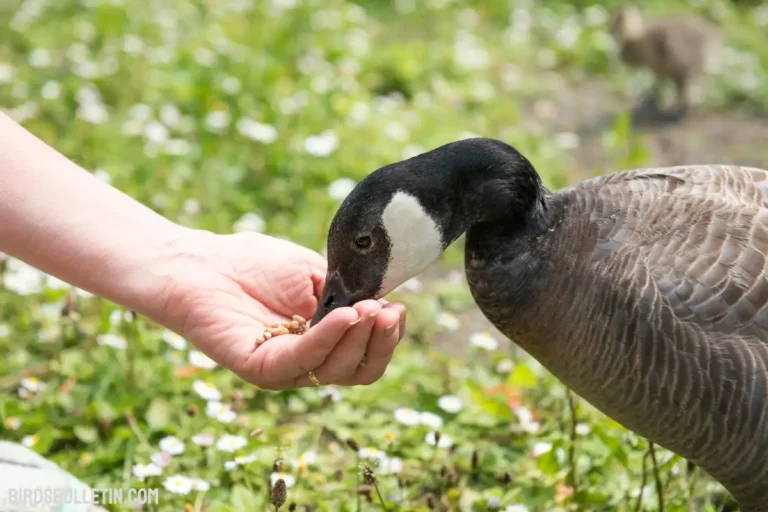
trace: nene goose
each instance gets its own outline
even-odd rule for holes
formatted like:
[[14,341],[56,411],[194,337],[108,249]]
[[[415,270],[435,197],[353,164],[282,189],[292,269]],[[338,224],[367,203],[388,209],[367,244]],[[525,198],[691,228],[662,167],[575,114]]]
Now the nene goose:
[[652,106],[658,108],[664,82],[672,82],[676,90],[676,105],[674,111],[675,115],[682,116],[686,114],[692,101],[691,87],[706,74],[718,72],[722,40],[715,27],[699,17],[692,15],[678,15],[645,23],[637,7],[631,6],[618,8],[612,15],[610,21],[610,30],[619,45],[619,55],[622,62],[633,68],[644,68],[650,70],[656,76],[649,99]]
[[369,298],[380,298],[436,260],[449,245],[466,232],[465,269],[472,295],[485,316],[503,333],[543,364],[551,373],[593,405],[628,428],[700,466],[726,488],[746,512],[768,511],[768,277],[766,273],[768,246],[768,171],[738,166],[692,166],[624,171],[595,178],[556,192],[546,190],[532,164],[513,147],[494,139],[476,138],[451,143],[409,159],[380,168],[362,180],[340,206],[328,231],[328,273],[314,324],[332,310]]

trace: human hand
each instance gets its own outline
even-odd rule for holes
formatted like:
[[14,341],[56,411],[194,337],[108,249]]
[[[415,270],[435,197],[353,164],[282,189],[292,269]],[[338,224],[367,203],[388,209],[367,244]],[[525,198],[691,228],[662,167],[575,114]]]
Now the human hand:
[[170,284],[164,297],[164,305],[155,320],[180,334],[219,364],[229,369],[245,380],[262,388],[276,390],[312,386],[307,372],[312,371],[322,384],[355,385],[372,384],[382,376],[405,329],[406,310],[403,305],[369,300],[333,312],[302,335],[287,334],[275,337],[257,346],[255,342],[268,324],[286,321],[296,314],[308,319],[313,316],[324,284],[327,263],[319,254],[290,242],[254,233],[219,235],[201,231],[191,231],[177,244]]

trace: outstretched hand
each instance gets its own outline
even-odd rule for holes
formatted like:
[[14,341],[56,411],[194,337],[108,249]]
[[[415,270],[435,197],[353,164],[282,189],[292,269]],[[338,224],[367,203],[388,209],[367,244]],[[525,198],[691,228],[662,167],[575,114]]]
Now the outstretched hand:
[[253,233],[219,235],[193,230],[175,258],[174,278],[165,298],[165,305],[157,320],[180,334],[221,365],[228,368],[245,380],[262,388],[274,390],[313,386],[307,372],[312,371],[321,384],[353,385],[372,384],[382,376],[404,332],[406,312],[403,305],[372,300],[363,301],[353,306],[337,309],[302,335],[288,334],[274,337],[259,345],[255,341],[269,324],[290,320],[296,314],[308,319],[313,316],[324,284],[327,263],[319,254],[288,241]]

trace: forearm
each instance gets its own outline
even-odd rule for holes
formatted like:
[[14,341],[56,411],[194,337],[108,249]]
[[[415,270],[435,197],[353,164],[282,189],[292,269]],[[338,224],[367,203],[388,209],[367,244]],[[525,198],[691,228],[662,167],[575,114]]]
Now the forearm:
[[0,250],[66,282],[152,317],[162,305],[164,291],[168,285],[171,262],[176,243],[185,230],[82,169],[0,112]]

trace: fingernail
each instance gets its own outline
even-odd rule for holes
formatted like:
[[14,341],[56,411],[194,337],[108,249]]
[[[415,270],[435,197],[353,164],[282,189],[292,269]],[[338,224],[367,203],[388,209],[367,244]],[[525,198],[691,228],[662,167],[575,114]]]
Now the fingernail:
[[369,315],[369,318],[374,318],[378,315],[379,311],[378,310],[373,312]]
[[398,322],[394,322],[394,323],[387,327],[386,328],[385,330],[387,334],[391,334],[398,326],[399,324]]
[[358,316],[359,317],[355,320],[349,323],[351,324],[348,325],[354,325],[360,322],[361,320],[362,319]]

